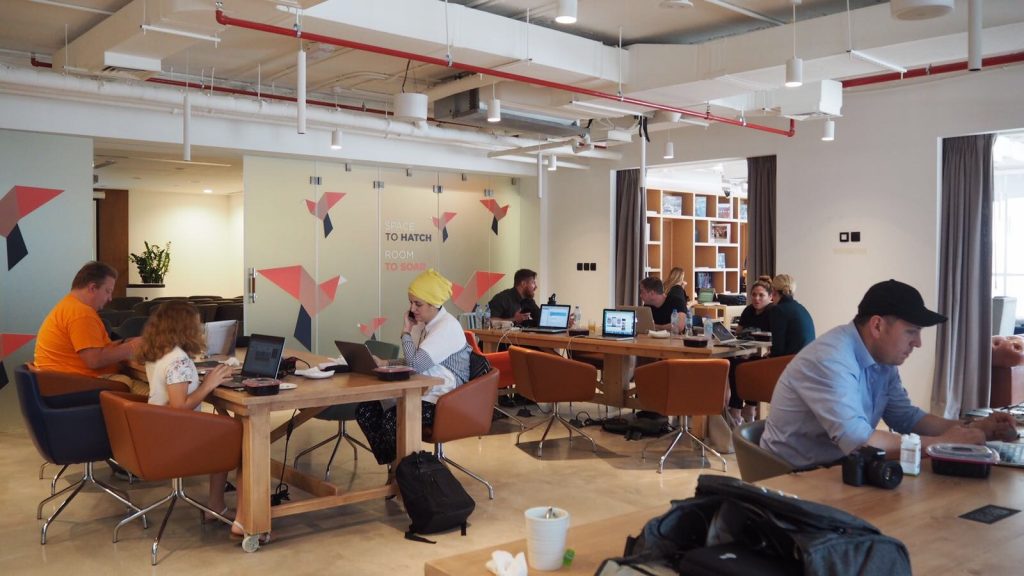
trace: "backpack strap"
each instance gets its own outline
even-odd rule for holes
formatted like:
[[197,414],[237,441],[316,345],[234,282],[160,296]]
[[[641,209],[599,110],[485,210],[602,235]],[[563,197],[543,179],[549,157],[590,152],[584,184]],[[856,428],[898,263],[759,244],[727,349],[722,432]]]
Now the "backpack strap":
[[461,525],[461,534],[462,536],[466,536],[467,532],[467,527],[468,523],[464,521]]
[[[405,539],[413,541],[431,544],[436,544],[436,542],[417,535],[412,531],[412,526],[410,526],[410,529],[405,532]],[[462,533],[465,534],[465,532]]]

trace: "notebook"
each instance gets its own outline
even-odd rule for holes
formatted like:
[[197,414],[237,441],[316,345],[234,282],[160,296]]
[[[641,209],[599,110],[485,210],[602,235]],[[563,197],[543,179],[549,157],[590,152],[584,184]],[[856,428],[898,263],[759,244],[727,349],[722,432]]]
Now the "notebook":
[[367,345],[361,342],[351,342],[338,340],[334,342],[350,368],[352,372],[363,374],[374,375],[373,370],[378,367]]
[[601,337],[605,339],[624,340],[632,340],[636,335],[636,312],[631,310],[605,309],[603,312],[602,332]]
[[216,356],[221,355],[234,356],[236,349],[237,320],[225,320],[219,321],[208,322],[204,324],[204,328],[206,343],[206,356]]
[[648,306],[629,306],[623,305],[616,308],[618,310],[630,310],[634,312],[636,317],[636,334],[646,334],[650,331],[655,329],[653,317],[652,308]]
[[521,329],[523,332],[546,333],[557,333],[566,331],[568,328],[571,306],[569,305],[551,305],[545,304],[540,307],[540,317],[538,326]]
[[285,339],[280,337],[256,334],[251,334],[240,374],[234,376],[231,380],[221,383],[220,386],[231,388],[243,388],[242,381],[248,378],[264,377],[269,378],[276,378],[278,374],[285,344]]

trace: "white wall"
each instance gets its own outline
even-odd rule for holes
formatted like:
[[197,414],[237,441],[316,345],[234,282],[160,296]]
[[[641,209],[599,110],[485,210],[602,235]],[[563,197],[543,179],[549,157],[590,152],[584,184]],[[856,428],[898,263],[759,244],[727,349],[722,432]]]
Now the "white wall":
[[[83,264],[95,257],[94,212],[91,181],[93,150],[91,139],[0,130],[0,198],[4,198],[15,185],[59,189],[63,192],[22,219],[18,224],[29,254],[8,271],[6,237],[0,241],[0,333],[17,334],[35,334],[50,309],[68,292],[74,275]],[[0,431],[21,427],[13,374],[14,368],[32,358],[35,345],[34,338],[3,360],[10,382],[0,393]]]
[[[173,295],[182,296],[206,294],[228,297],[239,295],[243,292],[244,273],[242,264],[241,195],[201,195],[132,190],[129,195],[129,252],[138,253],[144,250],[144,241],[162,246],[171,241],[171,263],[161,295]],[[141,282],[134,265],[130,263],[130,282]]]
[[[851,319],[866,288],[875,282],[893,277],[917,286],[930,306],[937,305],[937,281],[940,138],[1024,127],[1024,108],[1019,102],[1024,85],[1024,67],[1019,66],[939,78],[920,83],[897,83],[844,93],[843,118],[837,120],[835,143],[820,142],[821,121],[797,123],[797,136],[789,138],[734,127],[688,128],[672,130],[677,162],[775,154],[778,158],[777,271],[793,274],[798,281],[797,298],[810,310],[819,334]],[[588,174],[559,171],[558,190],[548,203],[550,274],[568,284],[568,270],[583,254],[609,241],[600,234],[612,217],[607,199],[611,191],[603,165],[595,165]],[[901,373],[915,404],[930,408],[935,330],[925,330],[924,346],[905,363]],[[587,291],[580,301],[601,300],[608,293],[604,281],[573,286]],[[839,231],[861,231],[863,240],[860,244],[838,244]],[[639,144],[633,144],[619,167],[639,166]],[[653,134],[652,150],[663,150],[666,132]],[[590,227],[585,232],[565,223],[586,217]]]

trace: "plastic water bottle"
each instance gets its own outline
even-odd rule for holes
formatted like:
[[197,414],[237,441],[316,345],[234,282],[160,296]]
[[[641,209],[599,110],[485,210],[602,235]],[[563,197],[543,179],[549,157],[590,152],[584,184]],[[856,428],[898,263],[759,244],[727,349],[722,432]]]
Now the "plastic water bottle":
[[704,338],[711,341],[713,332],[712,327],[712,321],[709,317],[703,317],[703,322]]
[[920,475],[920,451],[921,445],[920,438],[917,434],[911,433],[902,435],[901,439],[900,462],[904,474],[909,475]]
[[677,310],[673,309],[670,320],[670,331],[672,335],[679,335],[679,315]]
[[481,322],[484,329],[491,329],[491,311],[488,304],[486,304],[483,309]]
[[688,313],[687,312],[685,319],[685,336],[693,336],[693,315]]
[[578,329],[582,326],[583,322],[582,314],[579,305],[574,306],[573,319],[573,326]]

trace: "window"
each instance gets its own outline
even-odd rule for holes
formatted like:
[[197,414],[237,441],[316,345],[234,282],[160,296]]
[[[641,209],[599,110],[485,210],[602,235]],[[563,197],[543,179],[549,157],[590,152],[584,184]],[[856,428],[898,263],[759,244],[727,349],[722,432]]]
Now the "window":
[[1008,296],[1017,298],[1016,319],[1024,319],[1024,228],[1021,224],[1024,220],[1024,132],[998,134],[994,147],[994,202],[992,215],[993,249],[993,296]]

